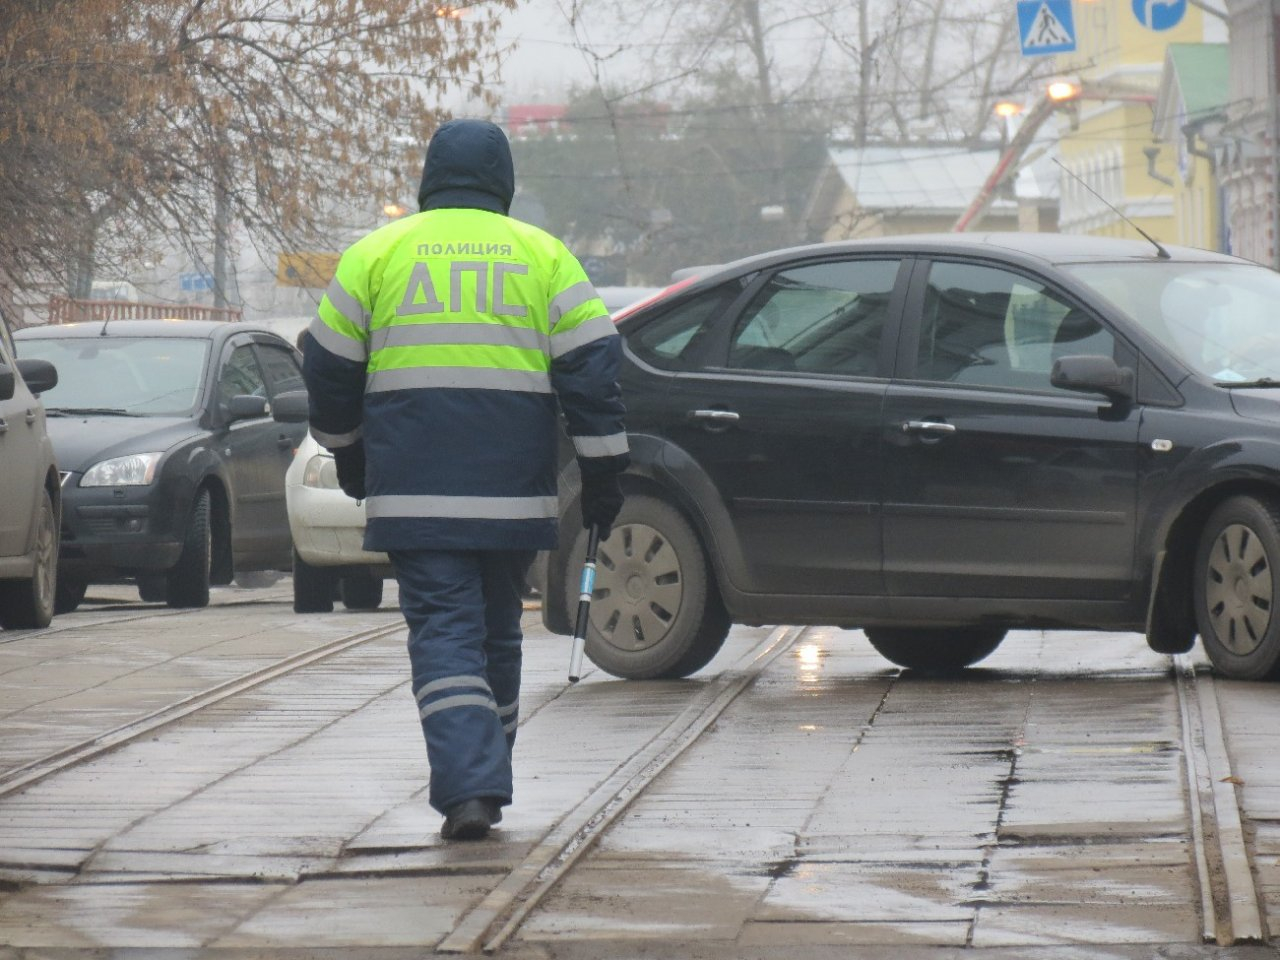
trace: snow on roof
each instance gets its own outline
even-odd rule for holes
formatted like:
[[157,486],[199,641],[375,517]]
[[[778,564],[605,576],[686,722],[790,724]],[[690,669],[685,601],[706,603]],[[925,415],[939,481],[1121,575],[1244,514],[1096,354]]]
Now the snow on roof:
[[[958,213],[967,208],[997,164],[1001,152],[996,149],[970,151],[958,146],[872,146],[864,148],[831,148],[830,159],[861,207],[869,209],[910,210]],[[1030,199],[1057,195],[1056,177],[1046,177],[1038,164],[1020,172],[1016,182],[1017,193]],[[993,209],[1012,210],[1016,205],[1011,199],[997,198],[992,205]]]

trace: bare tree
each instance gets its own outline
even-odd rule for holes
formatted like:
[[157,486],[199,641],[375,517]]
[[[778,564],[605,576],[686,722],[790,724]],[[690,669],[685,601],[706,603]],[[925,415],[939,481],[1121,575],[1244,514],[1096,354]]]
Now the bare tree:
[[443,117],[441,95],[456,89],[483,100],[498,65],[495,34],[501,13],[517,0],[493,0],[463,9],[411,0],[0,0],[0,273],[16,280],[53,273],[82,284],[93,267],[139,256],[160,237],[193,251],[213,233],[215,256],[223,256],[230,222],[241,222],[254,242],[286,249],[324,241],[331,213],[407,176],[397,138],[425,139]]
[[[785,111],[798,102],[826,107],[834,131],[847,133],[859,146],[873,140],[975,142],[994,131],[991,105],[998,97],[1022,90],[1046,61],[1022,59],[1017,48],[1013,5],[1004,0],[654,0],[645,4],[608,0],[562,0],[566,15],[582,21],[589,13],[622,25],[619,33],[644,46],[653,81],[643,84],[649,96],[664,82],[669,95],[684,97],[723,81],[725,72],[735,72],[753,93],[753,104],[765,114]],[[612,44],[607,51],[612,58],[624,52],[627,44]],[[578,46],[588,57],[600,49],[582,41]]]

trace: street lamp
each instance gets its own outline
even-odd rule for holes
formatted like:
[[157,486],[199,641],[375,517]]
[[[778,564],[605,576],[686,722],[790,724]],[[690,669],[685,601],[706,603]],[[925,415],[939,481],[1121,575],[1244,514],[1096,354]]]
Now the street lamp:
[[1049,83],[1046,88],[1046,96],[1052,101],[1060,103],[1080,97],[1082,93],[1082,85],[1078,80],[1067,78],[1057,78]]

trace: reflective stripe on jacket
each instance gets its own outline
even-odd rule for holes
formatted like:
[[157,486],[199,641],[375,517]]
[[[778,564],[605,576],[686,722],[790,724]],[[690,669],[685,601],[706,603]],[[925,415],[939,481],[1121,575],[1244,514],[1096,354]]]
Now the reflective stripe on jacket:
[[363,439],[368,464],[366,549],[545,549],[555,545],[557,402],[564,413],[580,463],[626,462],[627,445],[617,380],[621,347],[615,328],[577,259],[557,239],[535,227],[494,212],[468,208],[433,209],[392,222],[353,244],[343,255],[312,323],[304,368],[311,397],[311,428],[318,442],[332,449]]

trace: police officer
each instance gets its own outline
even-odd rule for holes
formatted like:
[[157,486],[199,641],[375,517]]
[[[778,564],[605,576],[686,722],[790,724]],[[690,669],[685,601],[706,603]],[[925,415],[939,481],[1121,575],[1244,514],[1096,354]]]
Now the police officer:
[[446,817],[441,832],[446,839],[482,839],[512,798],[511,754],[518,722],[523,586],[535,552],[556,545],[557,403],[564,415],[580,466],[584,525],[601,524],[606,535],[622,504],[618,475],[629,461],[618,375],[621,343],[608,314],[577,259],[551,234],[507,216],[515,186],[510,145],[500,128],[485,121],[457,120],[442,124],[428,145],[416,213],[365,235],[344,252],[311,326],[304,361],[312,435],[334,454],[341,489],[367,505],[366,549],[389,553],[409,634],[412,686],[427,745],[431,805]]

